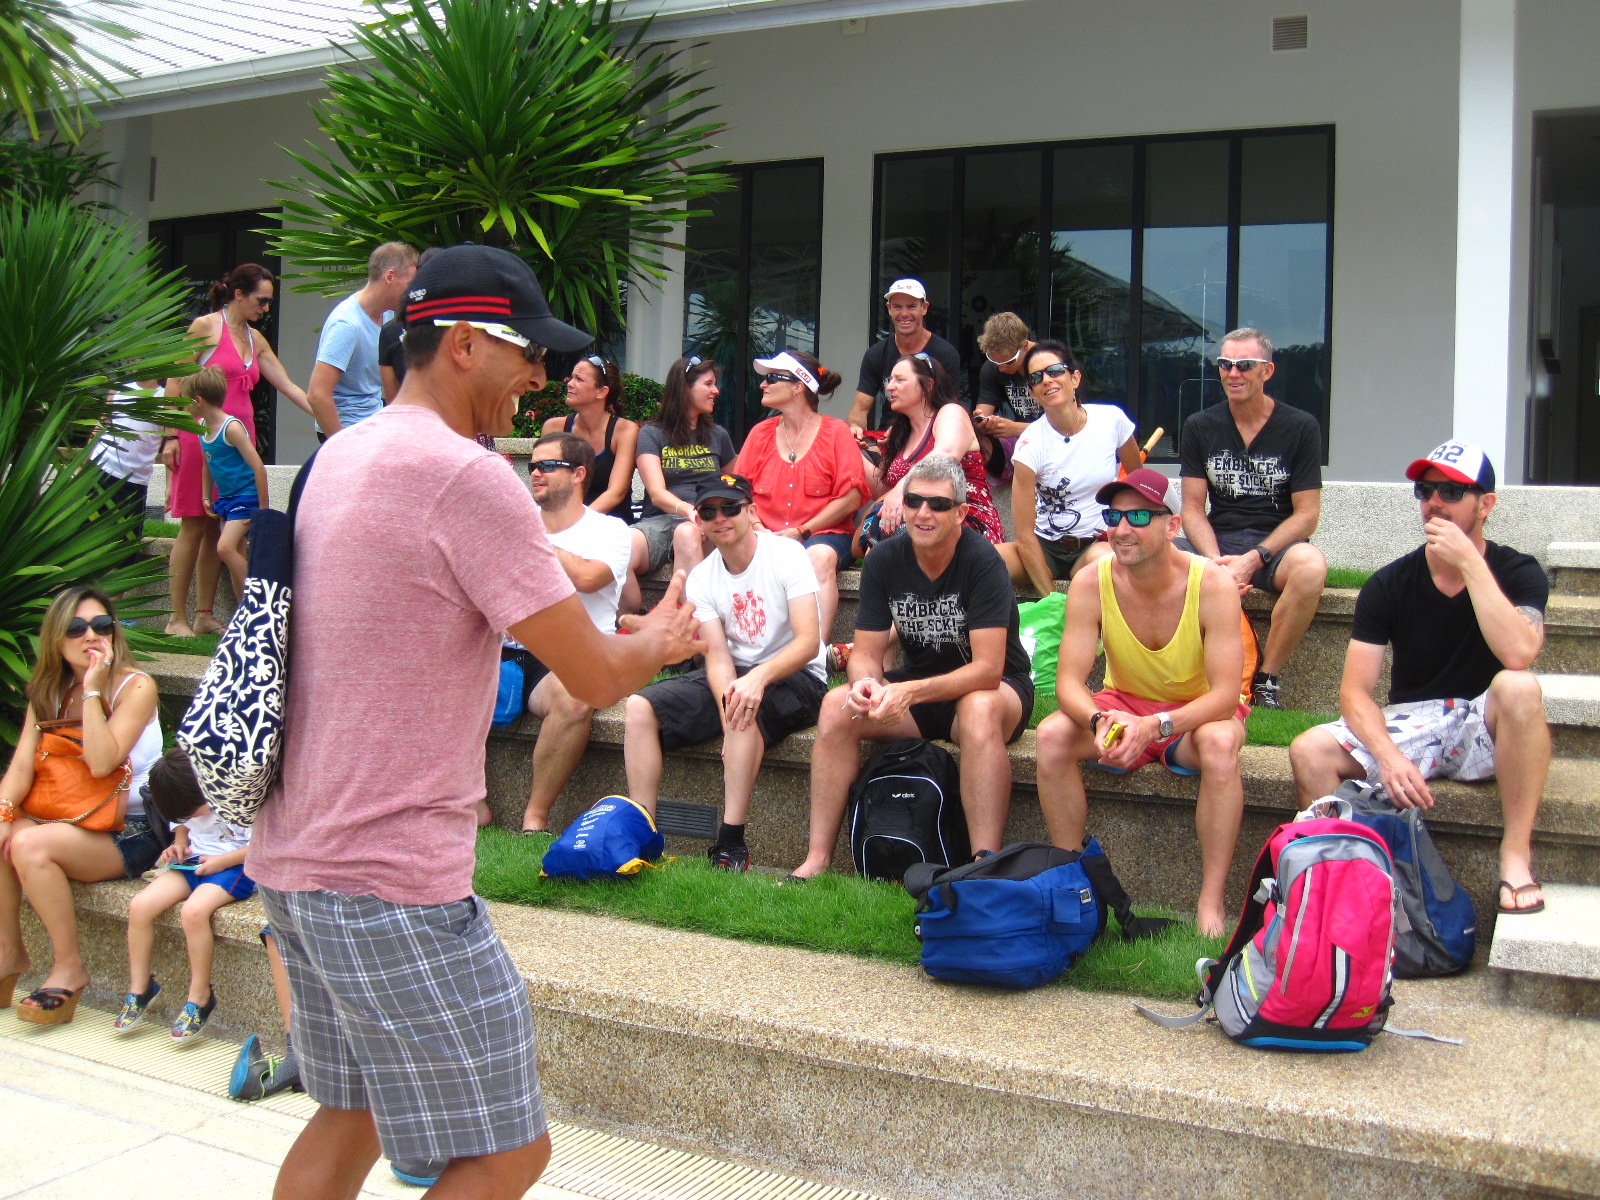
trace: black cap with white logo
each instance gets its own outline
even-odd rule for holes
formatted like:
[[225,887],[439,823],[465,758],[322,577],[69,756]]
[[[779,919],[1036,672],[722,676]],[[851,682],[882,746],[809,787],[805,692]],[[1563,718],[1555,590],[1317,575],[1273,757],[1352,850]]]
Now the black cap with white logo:
[[558,351],[575,351],[593,342],[593,336],[554,318],[533,270],[519,257],[500,248],[471,244],[448,248],[433,257],[418,270],[406,291],[405,318],[407,326],[438,321],[459,321],[503,325],[541,346]]

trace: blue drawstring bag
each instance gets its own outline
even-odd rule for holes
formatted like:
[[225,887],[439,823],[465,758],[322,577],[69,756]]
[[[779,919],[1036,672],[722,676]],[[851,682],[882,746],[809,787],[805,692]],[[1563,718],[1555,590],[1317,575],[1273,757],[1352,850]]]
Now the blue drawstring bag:
[[502,658],[500,664],[496,699],[490,726],[496,729],[506,728],[516,721],[524,710],[524,691],[525,673],[521,664],[514,658]]
[[664,839],[648,812],[636,802],[621,796],[608,796],[597,803],[571,824],[546,850],[541,867],[541,877],[586,880],[634,875],[660,858],[664,849]]

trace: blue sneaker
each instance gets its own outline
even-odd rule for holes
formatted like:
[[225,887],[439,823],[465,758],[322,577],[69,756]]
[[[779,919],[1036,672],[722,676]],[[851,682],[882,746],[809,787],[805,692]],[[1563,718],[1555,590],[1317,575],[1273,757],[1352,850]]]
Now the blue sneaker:
[[262,1050],[259,1037],[251,1034],[242,1046],[232,1071],[228,1092],[230,1099],[248,1102],[264,1098],[288,1090],[303,1092],[298,1065],[292,1050],[281,1056],[266,1053]]
[[162,990],[153,975],[149,978],[149,984],[144,994],[130,993],[126,994],[121,1011],[114,1021],[113,1030],[117,1033],[124,1033],[134,1028],[143,1020],[150,1005]]
[[394,1175],[403,1182],[417,1187],[430,1187],[438,1181],[449,1160],[423,1159],[425,1160],[399,1160],[391,1162],[391,1169]]
[[170,1032],[173,1043],[180,1045],[190,1043],[197,1038],[216,1006],[217,998],[213,987],[206,1005],[200,1006],[191,1001],[186,1002],[172,1026]]

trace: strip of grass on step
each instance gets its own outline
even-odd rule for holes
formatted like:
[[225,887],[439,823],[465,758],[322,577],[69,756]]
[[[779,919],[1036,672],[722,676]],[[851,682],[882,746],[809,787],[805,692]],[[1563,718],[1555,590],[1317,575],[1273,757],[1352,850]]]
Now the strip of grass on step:
[[175,538],[179,532],[180,522],[146,518],[143,528],[144,536],[150,538]]
[[1325,588],[1359,589],[1374,573],[1366,570],[1349,568],[1329,567],[1326,579]]
[[159,635],[159,644],[156,648],[165,653],[197,655],[210,657],[215,653],[221,635],[214,633],[192,635],[188,637],[174,637],[163,634]]
[[[900,886],[832,873],[798,884],[780,884],[780,877],[758,872],[735,874],[715,870],[703,856],[685,856],[644,871],[636,878],[583,883],[539,878],[538,870],[550,837],[523,837],[491,826],[479,832],[475,890],[492,900],[608,916],[755,943],[795,947],[915,966],[920,951],[912,930],[914,901]],[[1085,990],[1116,990],[1164,1000],[1185,1001],[1196,994],[1195,960],[1220,954],[1224,942],[1199,936],[1191,924],[1181,923],[1158,937],[1123,944],[1112,917],[1108,931],[1063,978],[1063,983]],[[1141,915],[1170,915],[1140,906]]]
[[1336,719],[1336,714],[1322,714],[1293,710],[1276,710],[1257,708],[1252,710],[1247,722],[1247,744],[1287,747],[1294,738],[1307,729]]

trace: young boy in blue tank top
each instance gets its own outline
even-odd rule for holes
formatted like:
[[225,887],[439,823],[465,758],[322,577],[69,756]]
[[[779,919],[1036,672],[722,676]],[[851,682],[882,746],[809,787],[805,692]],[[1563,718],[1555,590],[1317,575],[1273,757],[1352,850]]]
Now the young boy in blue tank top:
[[207,366],[181,381],[180,394],[190,402],[189,414],[206,427],[199,440],[204,456],[201,492],[206,513],[222,522],[217,554],[230,571],[236,599],[243,594],[247,563],[245,541],[252,511],[264,505],[268,494],[265,466],[241,421],[221,409],[227,390],[226,376],[217,368]]

